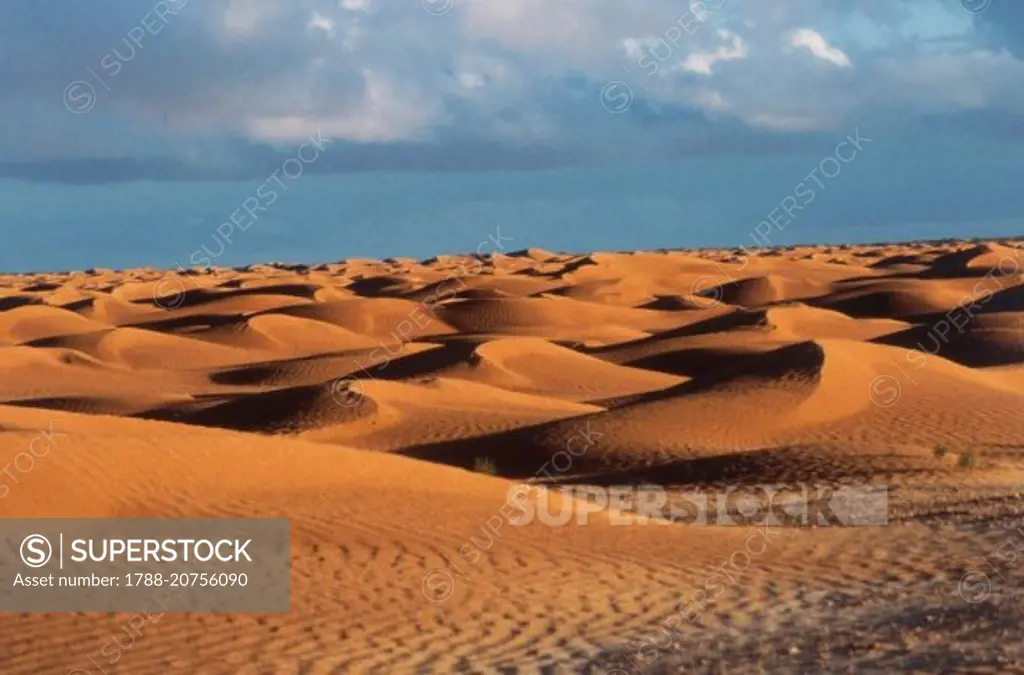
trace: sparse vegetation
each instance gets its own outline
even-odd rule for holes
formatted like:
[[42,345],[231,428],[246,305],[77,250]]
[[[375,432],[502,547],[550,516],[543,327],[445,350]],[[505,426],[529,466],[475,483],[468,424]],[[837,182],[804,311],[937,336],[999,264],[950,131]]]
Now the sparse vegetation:
[[933,449],[933,453],[935,457],[941,459],[948,455],[950,451],[949,445],[944,444],[936,444]]
[[480,473],[484,473],[490,475],[497,475],[498,471],[496,463],[490,458],[486,456],[475,457],[473,463],[473,471]]
[[968,449],[960,453],[958,463],[958,468],[974,468],[977,464],[977,458],[975,453],[972,449]]

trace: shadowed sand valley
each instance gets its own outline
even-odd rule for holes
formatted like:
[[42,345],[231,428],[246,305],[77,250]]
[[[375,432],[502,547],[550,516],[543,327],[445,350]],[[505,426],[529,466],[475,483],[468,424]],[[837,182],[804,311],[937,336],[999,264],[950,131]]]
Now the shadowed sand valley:
[[[114,673],[392,673],[957,672],[1000,673],[1024,668],[1023,556],[1006,557],[1007,545],[1024,553],[1024,297],[1022,241],[1003,240],[772,249],[563,254],[531,249],[506,255],[344,261],[318,266],[276,264],[170,273],[150,269],[0,276],[0,464],[11,466],[43,430],[59,433],[49,453],[12,469],[1,517],[288,517],[292,524],[291,612],[284,614],[167,614],[148,625],[114,665],[99,654],[111,636],[121,635],[126,614],[5,614],[0,617],[0,673],[98,672],[92,658]],[[888,526],[759,528],[668,523],[622,526],[597,513],[585,524],[515,526],[504,516],[510,489],[523,481],[550,486],[550,499],[571,500],[564,486],[657,484],[672,490],[717,489],[761,484],[876,485],[888,488]],[[678,622],[679,606],[757,536],[763,545],[692,622]]]

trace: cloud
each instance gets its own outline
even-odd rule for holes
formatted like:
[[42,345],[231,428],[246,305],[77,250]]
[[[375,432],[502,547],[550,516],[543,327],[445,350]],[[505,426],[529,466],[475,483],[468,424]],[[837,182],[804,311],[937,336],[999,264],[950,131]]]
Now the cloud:
[[283,10],[282,6],[274,0],[230,0],[222,13],[222,24],[225,33],[232,38],[239,39],[252,38],[278,14]]
[[680,70],[706,75],[711,75],[713,64],[723,61],[741,60],[747,57],[749,52],[748,47],[741,37],[723,29],[716,32],[722,40],[728,41],[727,45],[723,45],[712,51],[699,51],[691,53],[679,66]]
[[[1024,114],[1023,66],[1017,27],[1023,14],[997,2],[980,16],[967,15],[958,4],[904,0],[794,0],[784,3],[730,0],[699,16],[678,0],[564,0],[542,3],[513,0],[454,0],[446,14],[431,14],[418,2],[378,2],[370,0],[192,0],[164,22],[158,35],[145,32],[137,45],[128,42],[156,2],[107,0],[101,5],[72,4],[55,13],[36,3],[0,2],[0,123],[18,132],[0,135],[0,159],[9,174],[23,164],[33,177],[45,175],[45,166],[155,166],[161,175],[232,173],[318,128],[375,168],[482,166],[473,153],[485,147],[487,167],[586,164],[627,156],[636,160],[755,151],[799,152],[814,136],[869,122],[879,135],[903,133],[921,119],[955,118],[963,134],[996,134],[988,122]],[[601,106],[601,89],[612,80],[625,82],[633,96],[627,114],[611,115]],[[95,105],[85,115],[69,112],[62,95],[76,81],[95,88]],[[102,65],[114,50],[123,55],[116,76]],[[1003,139],[1020,127],[1002,124],[998,132]],[[347,159],[344,170],[359,170]]]
[[367,12],[371,11],[372,4],[372,0],[339,0],[339,6],[343,9],[354,12]]
[[314,11],[307,27],[311,30],[319,30],[327,34],[328,36],[333,37],[335,33],[335,21]]
[[288,142],[306,138],[318,129],[329,137],[361,142],[389,142],[415,140],[419,138],[435,125],[443,113],[424,94],[408,84],[396,84],[383,75],[371,70],[365,70],[362,74],[365,86],[363,98],[345,114],[311,115],[293,115],[253,118],[248,123],[248,132],[253,138],[274,143]]
[[793,32],[789,38],[789,44],[794,47],[805,49],[818,58],[829,62],[840,67],[852,67],[851,59],[842,51],[828,44],[824,37],[812,29],[802,28]]

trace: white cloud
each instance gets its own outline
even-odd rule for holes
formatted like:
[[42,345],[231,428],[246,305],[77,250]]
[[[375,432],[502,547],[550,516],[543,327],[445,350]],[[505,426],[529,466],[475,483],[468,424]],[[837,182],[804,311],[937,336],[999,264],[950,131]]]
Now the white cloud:
[[621,46],[629,60],[634,62],[638,61],[652,50],[657,47],[659,43],[659,39],[654,37],[634,38],[636,37],[627,37],[621,41]]
[[757,113],[745,118],[746,123],[754,127],[769,129],[776,131],[810,131],[821,130],[829,126],[825,120],[811,116],[775,114],[768,112],[766,113]]
[[335,21],[314,11],[310,20],[307,26],[309,30],[321,30],[329,36],[333,37],[335,33]]
[[712,51],[693,52],[678,66],[681,70],[710,76],[714,64],[723,61],[741,60],[747,57],[749,50],[747,45],[741,37],[725,30],[719,30],[717,34],[723,40],[728,41],[728,44],[720,46]]
[[282,6],[274,0],[229,0],[222,16],[222,25],[228,36],[234,39],[245,39],[253,36],[275,16],[282,10]]
[[[417,0],[220,0],[192,4],[174,20],[161,44],[168,57],[126,63],[107,106],[103,100],[89,120],[121,119],[183,139],[207,135],[213,145],[224,131],[262,142],[305,138],[318,122],[338,140],[387,143],[425,139],[448,143],[541,139],[545,149],[571,154],[605,136],[605,126],[614,123],[617,143],[658,148],[667,128],[678,134],[706,133],[708,123],[722,123],[722,138],[742,133],[740,126],[791,133],[838,128],[867,116],[912,127],[916,118],[964,112],[1015,114],[1024,111],[1023,61],[1013,53],[1000,51],[956,3],[922,3],[918,0],[788,0],[782,3],[730,0],[711,12],[696,33],[683,28],[694,23],[688,0],[456,0],[448,15],[431,16]],[[0,22],[0,45],[29,65],[24,73],[0,69],[4,105],[20,111],[18,120],[35,121],[67,83],[67,63],[89,64],[103,76],[97,60],[118,41],[106,35],[54,42],[53,59],[39,59],[36,36],[18,34],[13,22]],[[628,115],[604,115],[599,98],[603,84],[625,80],[637,98]],[[101,133],[94,139],[69,132],[68,141],[56,146],[55,154],[127,148],[120,134]],[[0,157],[35,156],[42,146],[35,136],[0,138]],[[128,25],[138,17],[103,8],[102,19],[111,25]],[[39,15],[36,23],[59,35],[62,28],[42,10],[24,10]],[[645,109],[657,110],[659,124],[651,124]],[[39,122],[20,125],[26,130],[47,128]]]
[[606,19],[607,6],[587,0],[556,0],[549,2],[535,2],[527,0],[456,0],[454,6],[462,11],[461,39],[467,41],[490,40],[520,55],[549,60],[552,66],[562,67],[593,63],[596,52],[607,50],[612,43],[608,34],[616,25]]
[[329,114],[319,117],[308,115],[289,115],[253,118],[248,124],[248,131],[253,137],[270,142],[285,142],[306,137],[318,128],[328,137],[361,142],[391,142],[423,139],[431,129],[443,121],[443,112],[436,103],[411,87],[399,85],[380,73],[370,70],[363,70],[364,94],[359,102],[343,114]]
[[472,72],[459,72],[456,78],[463,89],[477,89],[484,86],[487,83],[485,77],[480,74]]
[[795,31],[789,36],[789,42],[792,47],[805,49],[818,58],[829,62],[840,67],[848,67],[852,66],[851,60],[843,51],[830,45],[821,34],[811,29],[803,28]]
[[709,112],[718,113],[729,111],[729,106],[727,102],[719,91],[712,89],[700,88],[695,93],[693,99],[696,104],[702,109]]
[[371,0],[339,0],[339,5],[342,9],[355,12],[369,12],[371,8],[372,2]]

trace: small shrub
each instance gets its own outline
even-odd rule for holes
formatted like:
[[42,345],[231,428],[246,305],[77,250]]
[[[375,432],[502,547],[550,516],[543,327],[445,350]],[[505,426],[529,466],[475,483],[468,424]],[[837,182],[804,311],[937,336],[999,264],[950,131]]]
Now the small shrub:
[[973,450],[969,449],[961,453],[959,457],[958,466],[960,468],[972,468],[976,466],[977,462],[977,458]]
[[936,444],[933,449],[933,453],[935,457],[940,459],[945,457],[949,453],[950,449],[948,445],[942,444]]
[[496,463],[490,458],[486,456],[481,457],[475,457],[473,463],[473,471],[490,475],[497,475],[498,471]]

